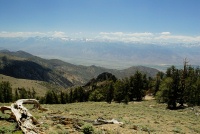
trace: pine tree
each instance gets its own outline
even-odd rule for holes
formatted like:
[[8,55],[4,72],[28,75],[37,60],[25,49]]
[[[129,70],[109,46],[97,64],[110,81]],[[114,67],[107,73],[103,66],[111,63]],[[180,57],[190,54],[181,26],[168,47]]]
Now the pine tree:
[[183,104],[185,100],[184,99],[184,93],[186,89],[186,79],[188,74],[187,65],[188,61],[187,63],[186,58],[184,62],[184,67],[182,71],[181,69],[181,82],[180,93],[180,97],[179,102],[181,107],[183,107]]
[[78,87],[77,91],[78,89],[78,102],[84,102],[85,100],[85,93],[83,88],[82,87]]
[[0,102],[3,102],[3,93],[2,88],[0,83]]
[[72,103],[73,101],[73,92],[71,88],[70,90],[69,99],[69,103]]
[[124,84],[121,80],[117,80],[114,85],[114,101],[119,102],[117,103],[121,103],[121,102],[125,97],[125,88]]
[[130,82],[128,78],[124,78],[126,79],[123,79],[124,87],[124,103],[127,104],[128,104],[129,101],[133,100],[133,97],[131,91]]
[[153,95],[157,95],[156,94],[159,90],[161,82],[161,78],[160,78],[159,74],[157,74],[155,82],[154,91]]
[[53,99],[53,104],[60,104],[60,102],[58,98],[58,96],[55,91],[52,90],[51,93],[52,91]]
[[106,102],[110,104],[111,104],[114,94],[114,88],[112,83],[108,86],[107,93]]
[[187,102],[190,105],[200,105],[199,103],[200,99],[200,73],[198,68],[196,69],[195,69],[191,67],[188,68],[188,73],[187,78],[185,82],[186,87],[185,85],[184,99],[186,103]]
[[134,97],[137,101],[141,101],[144,96],[145,96],[144,91],[145,87],[144,82],[144,78],[141,72],[137,71],[136,72],[134,75],[135,76],[130,77],[131,93],[133,98],[129,98],[132,100]]
[[61,91],[60,94],[60,100],[61,104],[66,104],[66,98],[64,97],[66,97],[63,91]]
[[179,95],[179,87],[180,83],[179,85],[180,81],[179,70],[174,68],[172,68],[172,81],[173,79],[172,83],[172,87],[169,91],[168,98],[169,98],[168,103],[168,108],[171,109],[176,109],[176,105]]
[[27,92],[27,98],[30,98],[28,99],[32,98],[32,94],[30,90],[30,88]]
[[79,96],[78,92],[78,88],[75,88],[72,95],[72,101],[74,102],[78,101],[78,94]]
[[170,109],[175,109],[177,108],[177,104],[181,104],[178,106],[181,108],[183,108],[185,102],[186,103],[190,105],[200,105],[200,71],[198,68],[194,69],[193,67],[187,65],[188,62],[185,59],[183,69],[179,70],[180,69],[176,69],[173,65],[172,67],[167,69],[166,76],[162,81],[158,92],[156,94],[157,101],[158,100],[162,102],[167,102],[169,110]]
[[12,89],[10,83],[8,81],[4,81],[0,83],[0,89],[1,93],[0,98],[1,102],[6,102],[4,103],[12,102]]
[[20,88],[18,88],[19,93],[20,95],[20,99],[27,99],[28,97],[27,91],[26,91],[24,87]]
[[45,97],[45,103],[48,104],[54,104],[54,98],[52,92],[53,91],[47,91]]
[[163,79],[160,85],[159,89],[156,94],[155,96],[157,101],[160,103],[167,103],[169,99],[169,92],[172,87],[173,79],[171,77],[167,77]]
[[69,103],[69,95],[67,91],[65,94],[65,99],[66,103]]
[[15,101],[19,99],[19,96],[18,91],[19,90],[15,89],[15,100],[14,98]]
[[36,92],[34,88],[32,88],[32,98],[36,98]]

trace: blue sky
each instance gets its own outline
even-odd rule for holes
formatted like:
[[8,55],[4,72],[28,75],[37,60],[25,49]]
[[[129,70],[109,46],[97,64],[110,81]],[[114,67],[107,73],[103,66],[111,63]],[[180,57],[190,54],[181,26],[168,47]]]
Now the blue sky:
[[114,38],[124,37],[123,40],[126,40],[128,36],[138,37],[139,35],[146,36],[148,35],[161,38],[161,35],[166,35],[164,39],[168,39],[173,40],[187,38],[190,40],[200,41],[200,0],[0,0],[0,36],[8,36],[15,33],[19,35],[21,31],[21,35],[35,33],[32,35],[55,35],[63,37],[66,36],[87,36],[88,39],[91,36],[97,37],[104,35],[107,39]]
[[[193,59],[193,63],[197,64],[198,58],[198,54],[200,46],[200,0],[0,0],[0,48],[22,50],[35,54],[44,55],[44,51],[46,51],[46,56],[58,56],[61,51],[66,54],[71,53],[70,49],[75,48],[70,61],[85,62],[83,63],[93,64],[99,62],[98,58],[104,56],[106,57],[101,61],[109,65],[113,56],[115,60],[120,57],[125,57],[122,61],[116,62],[115,66],[124,65],[120,62],[131,62],[126,65],[133,65],[132,61],[141,63],[148,59],[153,57],[149,56],[143,59],[137,59],[137,54],[134,58],[135,51],[132,55],[133,59],[129,60],[127,59],[126,55],[129,51],[127,44],[130,45],[144,44],[149,45],[153,44],[162,46],[168,52],[165,45],[169,45],[170,50],[174,52],[173,48],[177,49],[174,57],[173,54],[169,60],[173,61],[176,56],[180,58],[175,60],[181,62],[186,57]],[[71,47],[67,41],[87,41],[79,44],[89,44],[89,45],[81,46],[80,45]],[[92,48],[89,47],[91,43],[96,44],[97,51],[92,51]],[[159,61],[162,55],[156,55],[152,61],[153,62]],[[115,52],[116,48],[109,51],[113,44],[118,45],[119,49]],[[121,49],[125,49],[124,54],[115,56]],[[111,45],[102,50],[99,44]],[[70,58],[69,55],[61,55],[62,58]],[[109,52],[108,55],[104,55],[104,51]],[[76,58],[78,51],[81,56]],[[185,51],[179,54],[183,47]],[[60,51],[54,55],[52,54],[56,53],[55,49]],[[165,64],[165,60],[158,64]],[[28,37],[38,37],[33,39]],[[149,52],[146,48],[145,53]],[[83,49],[83,55],[80,54]],[[195,51],[192,50],[193,46]],[[156,53],[154,50],[152,53]]]

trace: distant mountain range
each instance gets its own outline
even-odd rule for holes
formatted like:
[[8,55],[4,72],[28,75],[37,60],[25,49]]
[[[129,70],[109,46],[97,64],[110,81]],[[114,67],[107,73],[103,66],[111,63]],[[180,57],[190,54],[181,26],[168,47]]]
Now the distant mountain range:
[[196,65],[200,65],[200,59],[199,61],[200,53],[200,43],[189,44],[185,44],[159,43],[153,43],[149,44],[145,43],[138,43],[136,42],[132,43],[118,42],[92,41],[85,39],[74,40],[70,38],[65,38],[41,37],[34,37],[20,38],[14,37],[10,38],[6,37],[0,37],[0,49],[6,49],[14,51],[22,50],[38,56],[43,58],[52,59],[58,59],[77,65],[84,65],[88,66],[93,65],[98,66],[115,69],[124,69],[133,66],[138,65],[142,65],[156,68],[162,70],[168,65],[182,65],[185,58],[189,59],[189,64]]
[[108,72],[114,75],[118,78],[121,78],[128,77],[134,74],[137,70],[147,74],[149,76],[154,77],[158,71],[157,69],[141,66],[136,66],[121,70],[113,69],[108,69],[103,67],[99,67],[94,65],[90,66],[76,65],[69,63],[56,59],[51,59],[49,60],[38,57],[26,52],[22,51],[18,51],[14,52],[6,50],[1,50],[0,53],[0,73],[6,75],[11,76],[16,78],[20,78],[33,80],[37,80],[49,82],[66,88],[71,86],[78,85],[83,85],[85,84],[93,78],[97,77],[100,74],[104,72]]

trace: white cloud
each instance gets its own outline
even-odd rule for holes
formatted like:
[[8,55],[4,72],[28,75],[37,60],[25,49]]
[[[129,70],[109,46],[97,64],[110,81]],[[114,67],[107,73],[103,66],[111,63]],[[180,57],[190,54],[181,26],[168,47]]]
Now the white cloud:
[[27,38],[30,37],[38,37],[36,36],[43,37],[47,37],[60,38],[66,40],[67,36],[64,32],[59,31],[49,32],[9,32],[3,31],[1,32],[0,33],[0,37],[10,37],[10,38],[14,37],[12,38],[17,37]]
[[170,35],[172,33],[168,32],[161,32],[161,35]]
[[128,36],[140,37],[153,36],[154,34],[149,32],[145,32],[143,33],[132,33],[124,34]]
[[31,37],[35,37],[37,36],[42,37],[46,37],[59,38],[65,41],[72,40],[70,41],[77,40],[81,40],[83,39],[88,42],[93,41],[91,42],[100,41],[111,42],[115,42],[138,43],[165,43],[163,44],[170,43],[185,43],[189,44],[194,43],[200,44],[200,36],[196,36],[176,35],[172,34],[169,32],[154,33],[148,32],[144,32],[138,33],[130,32],[124,33],[126,32],[102,32],[94,34],[95,33],[81,33],[83,32],[69,34],[70,36],[69,35],[68,37],[66,33],[61,31],[43,32],[11,32],[1,31],[0,33],[0,37],[24,37],[26,38]]
[[101,32],[98,34],[102,35],[115,36],[124,36],[122,37],[131,36],[152,36],[153,34],[148,32],[140,33],[130,33],[116,32]]
[[122,32],[100,32],[100,35],[104,35],[117,36],[123,36],[125,34]]
[[109,41],[113,41],[128,42],[145,42],[146,40],[150,40],[154,35],[154,34],[149,32],[139,33],[131,33],[115,32],[100,32],[98,38],[102,40]]
[[66,34],[64,32],[58,31],[56,31],[52,33],[52,36],[57,38],[61,38],[66,37]]
[[200,42],[200,36],[194,36],[178,35],[174,35],[169,32],[153,33],[148,32],[140,33],[131,33],[115,32],[116,33],[110,32],[101,32],[98,37],[99,39],[107,41],[113,41],[118,42],[116,41],[125,42],[132,42],[149,43],[195,43]]
[[155,37],[155,40],[159,40],[167,42],[183,43],[191,43],[200,42],[200,36],[190,36],[176,35],[163,35]]
[[0,37],[28,37],[41,36],[45,36],[45,33],[37,32],[7,32],[3,31],[1,32],[0,33]]

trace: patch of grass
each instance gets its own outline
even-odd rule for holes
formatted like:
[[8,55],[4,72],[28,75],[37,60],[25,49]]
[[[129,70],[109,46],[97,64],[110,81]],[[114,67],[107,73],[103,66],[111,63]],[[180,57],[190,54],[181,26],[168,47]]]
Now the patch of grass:
[[197,128],[195,128],[190,126],[187,127],[192,131],[196,133],[200,133],[200,128],[195,127]]
[[40,126],[43,127],[46,129],[47,129],[51,126],[49,124],[45,123],[44,123]]
[[3,134],[13,133],[16,129],[16,123],[8,124],[4,124],[6,123],[2,124],[1,123],[0,129],[0,133]]
[[19,130],[19,131],[12,132],[12,134],[23,134],[23,132]]
[[0,118],[8,119],[10,116],[9,114],[4,114],[0,112]]
[[[79,134],[84,133],[74,128],[73,123],[67,120],[65,125],[64,125],[58,121],[56,122],[46,118],[48,116],[57,116],[66,117],[70,119],[79,119],[78,124],[81,128],[85,128],[85,130],[90,128],[89,126],[85,126],[84,120],[88,120],[93,121],[100,117],[108,120],[115,119],[119,121],[124,123],[123,125],[115,124],[109,124],[94,126],[90,124],[93,129],[93,133],[96,134],[111,133],[109,134],[126,133],[149,133],[147,132],[154,133],[165,134],[166,132],[177,133],[189,133],[196,134],[200,133],[199,123],[200,117],[195,115],[193,111],[188,108],[179,110],[173,110],[173,111],[166,109],[166,104],[158,104],[154,99],[149,101],[137,102],[131,102],[127,105],[116,103],[107,104],[106,102],[88,102],[67,104],[49,105],[41,105],[44,107],[49,109],[48,111],[40,112],[37,110],[32,110],[30,111],[33,116],[37,118],[39,122],[44,122],[40,126],[44,131],[46,133],[62,133]],[[7,126],[4,124],[12,124],[12,123],[5,121],[0,120],[1,126]],[[8,115],[3,115],[0,111],[0,117]],[[0,104],[0,106],[5,105],[11,105],[9,104]]]
[[175,127],[172,131],[175,133],[181,133],[181,131],[182,131],[180,127]]

